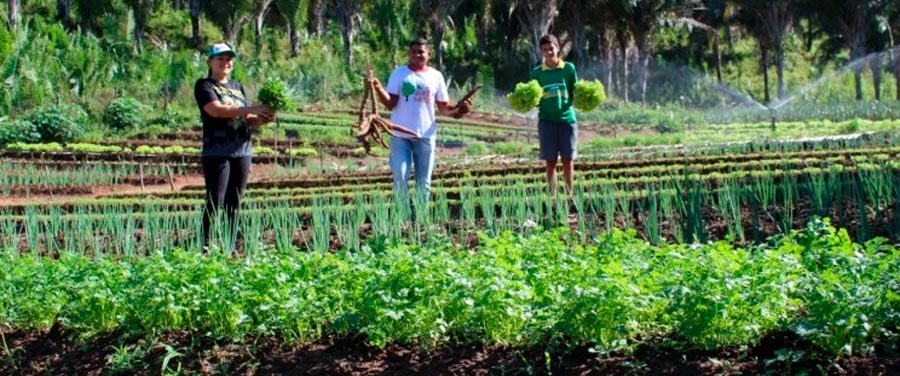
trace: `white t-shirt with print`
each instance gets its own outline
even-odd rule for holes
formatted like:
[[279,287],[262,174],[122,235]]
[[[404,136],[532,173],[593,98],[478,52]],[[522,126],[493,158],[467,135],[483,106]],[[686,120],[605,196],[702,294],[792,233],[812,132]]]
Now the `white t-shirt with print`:
[[397,67],[392,73],[386,88],[388,93],[399,96],[398,101],[391,114],[391,121],[398,125],[411,129],[421,138],[433,138],[436,134],[437,128],[435,118],[435,110],[436,102],[449,102],[446,84],[443,75],[435,69],[428,67],[421,71],[413,71],[406,65]]

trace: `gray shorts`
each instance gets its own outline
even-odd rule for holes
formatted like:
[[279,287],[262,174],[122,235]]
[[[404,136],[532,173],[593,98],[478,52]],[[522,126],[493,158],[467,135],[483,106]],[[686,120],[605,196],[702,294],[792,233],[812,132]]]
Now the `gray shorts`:
[[538,131],[540,151],[540,156],[542,160],[549,160],[554,161],[559,158],[566,159],[575,159],[577,156],[577,136],[578,134],[577,123],[564,123],[545,120],[539,120],[538,127]]

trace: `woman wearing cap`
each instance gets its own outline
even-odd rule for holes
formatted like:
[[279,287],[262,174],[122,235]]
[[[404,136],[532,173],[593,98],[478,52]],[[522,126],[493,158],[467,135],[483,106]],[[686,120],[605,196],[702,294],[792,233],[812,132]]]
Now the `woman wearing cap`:
[[207,198],[203,214],[203,233],[204,247],[208,244],[211,219],[223,208],[233,235],[237,229],[237,215],[241,199],[245,191],[251,164],[252,154],[251,131],[273,119],[275,111],[264,105],[251,106],[243,86],[229,78],[234,66],[233,61],[236,54],[227,44],[215,44],[209,49],[208,58],[209,73],[207,77],[198,80],[195,85],[195,98],[200,111],[203,128],[201,162],[204,174]]

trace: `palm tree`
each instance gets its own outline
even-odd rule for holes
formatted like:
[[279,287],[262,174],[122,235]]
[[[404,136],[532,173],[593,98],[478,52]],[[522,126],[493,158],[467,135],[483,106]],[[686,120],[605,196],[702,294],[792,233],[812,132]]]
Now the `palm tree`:
[[[888,0],[825,0],[816,2],[822,22],[827,29],[839,31],[833,37],[841,42],[850,52],[851,62],[862,58],[867,54],[866,43],[871,27],[875,21],[875,17],[883,12],[887,5]],[[856,100],[863,100],[862,87],[862,64],[856,64],[853,68]]]
[[309,35],[315,37],[321,36],[324,31],[324,27],[325,23],[324,18],[326,3],[327,0],[310,0],[309,4],[307,8],[307,30]]
[[891,2],[885,10],[885,16],[886,25],[890,42],[891,54],[891,62],[893,66],[893,73],[895,80],[896,97],[897,101],[900,101],[900,47],[897,46],[896,42],[900,37],[900,3],[896,2]]
[[305,21],[306,15],[305,11],[309,3],[309,0],[275,0],[277,6],[280,12],[284,15],[287,20],[287,25],[291,48],[291,55],[294,57],[298,56],[299,52],[299,47],[300,25]]
[[128,0],[127,4],[132,10],[134,16],[135,24],[133,33],[136,46],[139,52],[142,49],[142,45],[145,27],[152,11],[157,7],[157,1],[153,0]]
[[616,16],[621,16],[622,21],[627,25],[635,44],[638,55],[638,81],[640,88],[642,103],[646,103],[648,68],[652,50],[651,37],[654,30],[662,21],[688,18],[694,9],[702,5],[700,0],[612,0],[609,6]]
[[432,40],[434,47],[436,65],[439,69],[443,69],[443,40],[446,24],[450,16],[464,0],[419,0],[421,14],[429,21]]
[[537,65],[541,60],[541,55],[538,47],[540,39],[548,33],[558,9],[557,0],[536,1],[524,0],[518,0],[515,6],[526,32],[534,47],[530,49],[531,65]]
[[240,31],[249,20],[250,16],[250,12],[255,8],[252,0],[234,0],[225,2],[210,0],[201,0],[202,9],[209,19],[221,29],[227,42],[230,44],[235,45],[238,40]]
[[[582,67],[586,66],[587,58],[586,43],[588,34],[586,28],[588,19],[592,18],[597,19],[606,19],[604,9],[600,4],[604,0],[565,0],[561,6],[560,19],[566,32],[569,36],[569,40],[571,44],[571,52],[574,57],[574,62],[577,67]],[[585,17],[585,15],[590,15],[590,17]]]
[[189,5],[189,14],[191,19],[192,29],[192,40],[194,44],[194,48],[200,49],[202,45],[202,40],[200,28],[201,0],[190,0]]
[[331,3],[333,15],[338,22],[340,26],[344,49],[345,59],[347,66],[353,68],[354,62],[352,47],[353,42],[357,35],[360,22],[360,16],[362,5],[362,0],[331,0]]
[[796,4],[795,0],[732,0],[732,21],[740,25],[750,33],[758,42],[760,53],[760,66],[764,76],[764,99],[766,103],[770,102],[768,72],[768,65],[770,53],[776,68],[777,82],[777,96],[779,100],[785,99],[784,82],[784,39],[793,23],[792,13]]
[[253,14],[255,37],[255,42],[257,53],[262,50],[263,36],[263,29],[265,17],[269,12],[274,1],[275,0],[254,0],[254,10]]
[[74,30],[74,23],[71,17],[71,0],[57,0],[57,20],[61,22],[64,27],[68,30]]
[[18,0],[8,0],[8,19],[11,30],[15,30],[19,24],[20,12],[20,4]]
[[109,15],[120,15],[124,14],[121,2],[116,0],[74,0],[75,10],[79,20],[81,28],[83,32],[92,32],[99,36],[103,35],[103,17]]

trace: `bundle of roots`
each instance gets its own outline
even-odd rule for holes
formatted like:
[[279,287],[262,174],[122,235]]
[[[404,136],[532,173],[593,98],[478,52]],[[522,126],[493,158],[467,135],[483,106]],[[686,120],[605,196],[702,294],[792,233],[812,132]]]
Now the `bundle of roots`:
[[[362,144],[367,154],[371,153],[371,144],[373,140],[385,148],[389,148],[382,135],[385,131],[392,136],[396,137],[401,134],[414,138],[419,136],[413,131],[393,123],[390,121],[381,117],[377,110],[374,88],[369,83],[368,77],[372,77],[370,72],[366,79],[364,92],[359,109],[359,119],[358,123],[354,124],[351,129],[351,134],[355,133],[356,137]],[[367,103],[371,103],[370,111],[367,113],[365,108]]]
[[[351,127],[351,134],[355,133],[356,137],[362,144],[367,154],[370,154],[373,140],[386,149],[390,148],[389,147],[382,134],[386,132],[394,137],[418,138],[416,132],[381,117],[377,110],[375,89],[369,84],[371,75],[370,71],[366,80],[364,93],[359,108],[359,121]],[[466,94],[458,103],[458,105],[470,99],[481,87],[481,85],[477,85]],[[464,110],[462,106],[457,105],[457,110],[453,117],[458,118],[464,116],[468,111]],[[370,111],[366,112],[366,104],[370,102]]]

